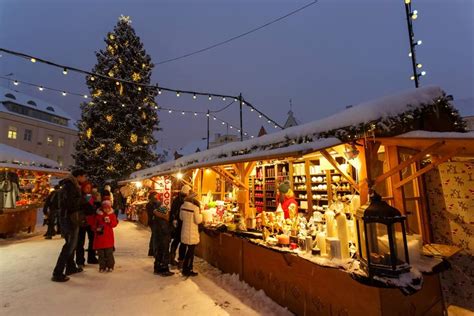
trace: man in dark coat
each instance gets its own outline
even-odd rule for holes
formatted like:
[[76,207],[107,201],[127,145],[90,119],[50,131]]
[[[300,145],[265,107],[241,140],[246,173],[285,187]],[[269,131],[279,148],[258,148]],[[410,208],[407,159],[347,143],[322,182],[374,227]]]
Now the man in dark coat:
[[[183,185],[183,186],[178,194],[174,199],[171,206],[170,217],[170,223],[174,230],[172,233],[172,240],[170,248],[170,264],[175,265],[182,265],[185,255],[186,250],[186,246],[180,242],[181,238],[181,234],[182,222],[179,216],[181,206],[182,206],[186,197],[191,189],[189,185]],[[179,250],[178,261],[176,261],[176,251],[178,248],[179,244]]]
[[53,226],[58,225],[57,233],[59,233],[58,217],[59,207],[57,193],[60,187],[59,185],[56,185],[50,193],[46,199],[44,204],[43,211],[45,222],[47,225],[47,231],[44,235],[45,239],[52,239],[56,232]]
[[52,281],[59,282],[65,282],[69,280],[67,276],[75,273],[82,272],[82,268],[77,267],[74,261],[74,252],[77,244],[79,228],[84,219],[81,210],[81,184],[87,180],[85,171],[81,169],[76,169],[68,177],[60,182],[61,187],[58,192],[60,200],[60,207],[59,216],[61,232],[65,242],[60,253],[55,267],[53,272]]

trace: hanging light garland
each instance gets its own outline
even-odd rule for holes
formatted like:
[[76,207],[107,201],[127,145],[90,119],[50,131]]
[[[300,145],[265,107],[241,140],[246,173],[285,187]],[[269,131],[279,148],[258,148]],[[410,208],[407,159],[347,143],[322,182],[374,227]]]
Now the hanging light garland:
[[[63,65],[26,54],[2,48],[0,48],[0,51],[21,58],[26,59],[34,63],[38,62],[62,69],[64,75],[71,71],[86,75],[92,82],[97,78],[102,78],[108,80],[113,80],[122,84],[127,84],[136,86],[139,91],[143,88],[148,88],[157,90],[160,96],[164,90],[165,91],[176,93],[178,97],[182,94],[191,94],[193,99],[197,99],[198,96],[207,96],[210,102],[214,97],[224,101],[228,98],[237,101],[240,97],[234,96],[204,92],[180,90],[158,86],[159,85],[149,85],[136,82],[140,75],[137,73],[132,76],[132,81],[113,77],[114,74],[112,70],[106,75],[95,73],[77,68]],[[283,128],[280,124],[270,118],[249,102],[241,98],[242,105],[251,108],[260,115],[271,121],[271,124],[275,125],[279,128]],[[84,96],[87,94],[76,94],[73,95]],[[55,91],[57,89],[49,88],[49,90]],[[18,82],[13,84],[18,85]],[[29,85],[38,86],[33,84]]]
[[419,16],[418,10],[412,10],[411,3],[412,5],[412,0],[404,0],[405,9],[409,36],[410,46],[410,53],[407,55],[411,58],[412,64],[412,68],[413,74],[409,79],[415,82],[415,87],[418,88],[419,86],[419,78],[426,75],[426,71],[419,71],[423,66],[422,64],[417,62],[416,57],[416,46],[422,45],[422,40],[416,40],[415,37],[413,27],[413,21],[417,20]]

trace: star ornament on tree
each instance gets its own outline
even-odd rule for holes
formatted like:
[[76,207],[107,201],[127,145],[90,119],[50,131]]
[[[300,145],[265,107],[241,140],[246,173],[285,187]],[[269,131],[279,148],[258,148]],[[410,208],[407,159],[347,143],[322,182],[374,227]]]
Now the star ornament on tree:
[[131,24],[132,22],[132,21],[129,16],[124,16],[123,14],[119,17],[119,21],[124,22],[128,24]]

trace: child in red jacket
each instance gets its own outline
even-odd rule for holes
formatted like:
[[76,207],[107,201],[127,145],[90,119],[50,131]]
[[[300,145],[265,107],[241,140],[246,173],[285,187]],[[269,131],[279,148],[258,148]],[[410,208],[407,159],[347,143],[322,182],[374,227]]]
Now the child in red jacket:
[[113,254],[114,246],[114,237],[113,228],[117,226],[118,222],[113,210],[112,205],[110,200],[106,200],[102,202],[101,206],[97,211],[95,215],[88,218],[89,223],[95,233],[93,247],[97,251],[99,259],[99,272],[109,272],[113,271],[115,262]]

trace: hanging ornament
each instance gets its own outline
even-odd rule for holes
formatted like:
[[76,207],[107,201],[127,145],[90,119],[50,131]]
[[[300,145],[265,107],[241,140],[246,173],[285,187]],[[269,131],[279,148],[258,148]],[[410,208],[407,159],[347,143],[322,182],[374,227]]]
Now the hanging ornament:
[[113,46],[112,45],[108,45],[107,49],[113,56],[115,54],[115,50]]
[[148,140],[147,137],[143,137],[143,142],[144,144],[148,144]]
[[119,143],[115,145],[114,148],[115,152],[117,152],[117,153],[121,151],[122,147]]
[[120,95],[123,95],[123,91],[124,89],[122,84],[120,82],[119,87],[119,91]]
[[109,165],[108,167],[107,165],[107,170],[110,171],[116,170],[115,169],[113,165]]
[[146,64],[144,63],[142,63],[142,69],[145,69],[146,68]]
[[127,24],[131,24],[132,22],[132,21],[129,16],[126,16],[122,15],[119,17],[119,21],[122,22],[126,23]]
[[98,97],[102,95],[102,91],[101,90],[97,90],[91,95],[94,97]]
[[146,120],[147,116],[145,112],[144,113],[143,111],[141,116],[143,120]]
[[113,77],[114,75],[114,73],[111,69],[108,73],[109,77]]
[[141,78],[140,74],[135,72],[132,74],[132,77],[133,81],[139,81]]
[[137,162],[136,167],[137,170],[141,169],[142,166],[139,162],[138,164]]
[[106,119],[109,123],[112,122],[113,118],[113,115],[106,115]]
[[90,139],[92,135],[92,129],[90,128],[89,127],[86,131],[86,135],[88,139]]
[[129,45],[128,39],[125,43],[124,43],[126,47]]
[[109,34],[109,38],[110,40],[114,40],[115,38],[114,34],[110,33],[112,34]]
[[121,65],[123,62],[123,61],[120,57],[118,60]]
[[138,136],[134,133],[132,133],[130,137],[130,140],[132,143],[136,143],[138,139]]

